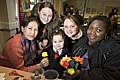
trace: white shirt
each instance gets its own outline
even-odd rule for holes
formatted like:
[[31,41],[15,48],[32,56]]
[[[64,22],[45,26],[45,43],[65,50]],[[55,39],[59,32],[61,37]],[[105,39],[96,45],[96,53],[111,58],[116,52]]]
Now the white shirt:
[[[58,54],[61,55],[63,49],[62,49],[60,50],[59,50]],[[56,52],[57,51],[53,46],[53,51]]]

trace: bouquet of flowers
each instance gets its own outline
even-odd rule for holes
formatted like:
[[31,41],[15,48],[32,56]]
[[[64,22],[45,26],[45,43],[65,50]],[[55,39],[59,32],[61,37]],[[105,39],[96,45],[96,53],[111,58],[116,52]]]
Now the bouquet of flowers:
[[83,58],[79,57],[81,56],[69,57],[67,55],[61,59],[60,64],[62,66],[67,69],[66,70],[65,73],[66,71],[69,75],[73,75],[76,71],[76,69],[77,69],[79,64],[83,64]]

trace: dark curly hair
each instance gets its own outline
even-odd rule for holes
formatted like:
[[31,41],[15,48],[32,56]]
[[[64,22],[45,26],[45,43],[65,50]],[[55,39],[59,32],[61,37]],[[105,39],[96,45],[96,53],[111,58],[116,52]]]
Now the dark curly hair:
[[89,22],[87,26],[87,30],[88,29],[91,23],[96,20],[99,20],[103,22],[105,26],[104,26],[106,30],[106,34],[108,34],[105,36],[110,36],[112,31],[112,26],[110,21],[108,17],[106,16],[101,16],[97,15],[99,16],[94,16]]

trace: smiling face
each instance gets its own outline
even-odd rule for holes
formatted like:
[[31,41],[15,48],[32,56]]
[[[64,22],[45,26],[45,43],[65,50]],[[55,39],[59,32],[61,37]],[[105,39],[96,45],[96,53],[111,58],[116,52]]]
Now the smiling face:
[[42,23],[45,24],[49,23],[52,19],[53,15],[52,9],[51,9],[47,7],[43,8],[42,8],[39,13],[39,17]]
[[64,40],[62,36],[63,35],[54,35],[53,38],[53,46],[57,51],[58,49],[58,51],[62,49],[64,45]]
[[24,27],[23,33],[25,37],[29,40],[32,40],[37,36],[38,32],[38,25],[36,21],[31,21],[31,23],[30,21],[26,27]]
[[89,45],[95,44],[94,43],[99,41],[105,38],[106,33],[106,29],[105,25],[102,21],[98,20],[94,20],[89,26],[88,30],[87,31],[87,36],[89,40]]
[[72,19],[67,19],[69,18],[65,19],[64,24],[64,30],[65,34],[69,37],[71,37],[75,36],[78,32],[79,28],[78,30],[78,27]]

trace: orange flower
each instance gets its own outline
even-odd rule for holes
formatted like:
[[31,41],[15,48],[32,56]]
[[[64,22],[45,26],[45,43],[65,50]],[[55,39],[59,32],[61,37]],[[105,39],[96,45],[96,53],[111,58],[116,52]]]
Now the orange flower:
[[76,56],[72,58],[75,60],[75,61],[81,63],[79,64],[83,64],[84,63],[83,58],[80,57],[80,56]]
[[69,57],[67,57],[67,55],[61,59],[60,64],[62,66],[66,68],[70,67],[69,66],[69,65],[70,60],[73,60]]

